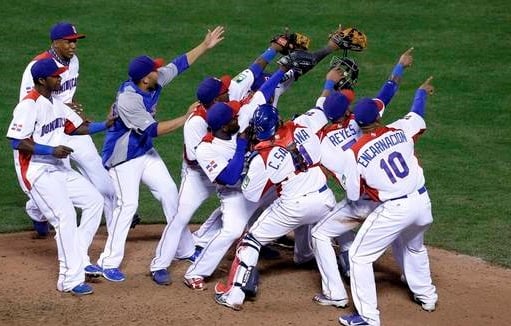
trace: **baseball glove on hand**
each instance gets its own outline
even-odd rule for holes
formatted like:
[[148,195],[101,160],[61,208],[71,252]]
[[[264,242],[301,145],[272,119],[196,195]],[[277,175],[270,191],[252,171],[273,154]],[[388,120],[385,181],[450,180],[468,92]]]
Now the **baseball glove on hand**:
[[282,47],[282,51],[279,51],[281,54],[286,55],[296,50],[308,50],[311,40],[307,35],[299,33],[291,33],[290,35],[288,29],[286,29],[285,33],[274,36],[271,40],[272,43],[276,43]]
[[341,49],[345,50],[360,51],[364,50],[367,46],[367,36],[362,32],[355,28],[348,27],[343,29],[339,26],[339,28],[335,31],[329,35],[329,39],[334,43]]
[[292,69],[295,73],[294,75],[296,79],[310,70],[317,64],[316,56],[312,53],[302,50],[298,50],[280,58],[277,62],[280,65],[289,69]]

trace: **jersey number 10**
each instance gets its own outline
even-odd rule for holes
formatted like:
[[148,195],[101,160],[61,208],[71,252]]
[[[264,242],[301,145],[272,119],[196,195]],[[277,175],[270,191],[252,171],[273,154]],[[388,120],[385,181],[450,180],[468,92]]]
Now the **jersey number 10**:
[[396,183],[396,177],[401,178],[405,178],[409,173],[409,169],[401,153],[397,152],[392,152],[388,157],[386,161],[383,159],[380,160],[380,166],[385,172],[392,183]]

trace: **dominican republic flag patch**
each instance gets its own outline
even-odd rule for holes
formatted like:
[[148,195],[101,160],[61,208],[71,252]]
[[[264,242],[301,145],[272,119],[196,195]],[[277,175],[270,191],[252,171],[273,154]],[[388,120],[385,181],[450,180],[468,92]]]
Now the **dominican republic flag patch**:
[[20,132],[21,131],[23,126],[21,125],[23,124],[19,124],[13,123],[10,129],[14,131]]
[[209,173],[210,172],[211,172],[218,166],[216,162],[214,160],[210,162],[206,167]]

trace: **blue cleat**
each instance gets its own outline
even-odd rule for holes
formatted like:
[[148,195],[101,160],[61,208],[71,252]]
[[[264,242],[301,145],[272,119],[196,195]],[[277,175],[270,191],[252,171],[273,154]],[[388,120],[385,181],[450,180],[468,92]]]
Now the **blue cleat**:
[[93,293],[93,288],[89,285],[85,283],[81,283],[73,288],[70,292],[71,293],[74,295],[79,296],[91,294]]
[[97,265],[89,265],[84,268],[85,274],[88,277],[95,277],[93,278],[99,277],[103,275],[103,271],[101,267]]
[[49,233],[49,225],[48,221],[44,221],[40,222],[41,221],[36,221],[32,220],[34,229],[39,237],[47,237]]
[[357,313],[353,313],[355,314],[339,317],[339,322],[341,325],[348,326],[357,326],[370,325]]
[[125,280],[125,275],[121,271],[119,268],[111,268],[109,269],[103,269],[103,270],[102,274],[104,278],[112,282],[121,282]]
[[156,284],[161,285],[169,285],[171,282],[170,276],[167,270],[168,269],[159,269],[161,270],[152,271],[151,274],[153,280]]
[[203,249],[202,247],[196,245],[195,250],[192,256],[186,258],[185,260],[191,263],[194,263],[195,261],[200,255]]

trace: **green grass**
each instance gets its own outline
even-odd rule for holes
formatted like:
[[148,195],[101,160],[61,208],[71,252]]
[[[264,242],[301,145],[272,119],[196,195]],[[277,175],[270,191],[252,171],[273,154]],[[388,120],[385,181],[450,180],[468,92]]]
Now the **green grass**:
[[[193,99],[197,83],[206,75],[235,74],[244,68],[264,50],[270,37],[287,26],[312,37],[312,48],[317,49],[325,44],[327,34],[339,24],[356,26],[367,33],[370,45],[366,51],[354,54],[361,67],[358,89],[359,97],[375,95],[401,53],[411,46],[415,47],[414,64],[406,73],[400,90],[387,111],[385,121],[390,122],[407,112],[416,87],[430,75],[434,76],[436,95],[428,100],[427,119],[429,129],[417,146],[426,175],[429,192],[432,199],[435,222],[426,239],[429,244],[476,256],[504,266],[511,266],[511,186],[511,149],[509,104],[511,100],[511,38],[511,8],[507,1],[490,0],[485,2],[458,0],[441,3],[437,1],[354,1],[350,2],[290,1],[105,1],[60,1],[44,2],[31,0],[22,4],[10,3],[4,5],[0,14],[0,63],[1,71],[0,106],[0,132],[4,135],[17,99],[21,75],[30,58],[49,47],[48,30],[52,24],[61,20],[71,20],[87,38],[79,41],[78,51],[81,65],[80,85],[77,96],[92,117],[102,120],[120,82],[127,78],[127,64],[132,57],[143,53],[170,59],[188,50],[200,41],[206,29],[222,23],[226,28],[226,39],[165,90],[159,104],[159,119],[173,118],[184,111]],[[23,209],[26,197],[19,189],[7,140],[0,143],[0,166],[3,185],[0,196],[0,232],[9,232],[30,228],[30,223]],[[280,101],[280,108],[286,117],[311,107],[320,91],[328,63],[327,59],[296,84]],[[179,132],[156,140],[155,145],[179,184],[182,136]],[[160,206],[144,188],[140,200],[140,211],[145,223],[164,222]],[[213,197],[196,215],[194,221],[201,221],[217,203]],[[93,137],[100,147],[103,135]]]

